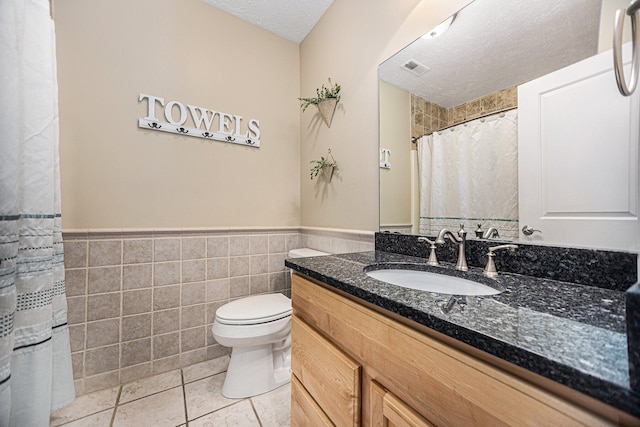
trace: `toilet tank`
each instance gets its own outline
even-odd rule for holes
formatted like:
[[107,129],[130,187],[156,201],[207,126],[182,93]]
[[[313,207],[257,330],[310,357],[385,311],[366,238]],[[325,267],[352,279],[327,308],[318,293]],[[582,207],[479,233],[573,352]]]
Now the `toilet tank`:
[[300,258],[325,255],[331,255],[328,253],[309,248],[300,248],[298,249],[290,250],[287,255],[291,258]]

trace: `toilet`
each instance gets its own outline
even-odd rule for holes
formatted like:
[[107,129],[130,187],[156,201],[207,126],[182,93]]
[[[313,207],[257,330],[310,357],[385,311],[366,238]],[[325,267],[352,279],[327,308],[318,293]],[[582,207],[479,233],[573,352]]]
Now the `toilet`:
[[[283,294],[276,293],[251,296],[232,301],[217,309],[212,329],[213,336],[220,345],[233,348],[221,394],[228,398],[246,398],[267,392],[291,381],[291,315],[292,311],[291,300]],[[289,251],[289,257],[294,258],[323,255],[327,253],[305,248]]]

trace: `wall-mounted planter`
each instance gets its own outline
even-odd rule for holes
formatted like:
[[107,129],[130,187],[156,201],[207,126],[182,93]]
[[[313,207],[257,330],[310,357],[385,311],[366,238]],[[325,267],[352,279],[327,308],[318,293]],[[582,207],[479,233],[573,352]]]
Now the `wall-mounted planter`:
[[310,163],[312,166],[310,170],[310,177],[312,181],[314,177],[317,177],[321,173],[324,178],[327,182],[331,181],[334,171],[338,169],[338,165],[331,153],[331,149],[329,148],[326,159],[323,155],[319,160],[311,160]]
[[327,182],[331,182],[332,177],[334,172],[334,166],[326,166],[322,168],[323,175],[327,181]]
[[333,116],[337,105],[338,99],[336,98],[327,98],[318,102],[317,107],[320,113],[322,118],[329,128],[332,122]]
[[328,79],[329,84],[328,88],[323,85],[318,89],[316,89],[316,97],[311,97],[298,98],[301,103],[301,107],[303,112],[311,105],[316,105],[324,122],[330,127],[337,104],[340,100],[340,93],[341,87],[338,83],[334,84]]

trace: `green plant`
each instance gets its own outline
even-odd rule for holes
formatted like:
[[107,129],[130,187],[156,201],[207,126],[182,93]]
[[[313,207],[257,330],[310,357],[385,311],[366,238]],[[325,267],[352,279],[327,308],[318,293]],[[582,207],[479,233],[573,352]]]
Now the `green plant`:
[[316,90],[317,97],[311,98],[298,98],[301,102],[301,107],[303,112],[311,105],[317,105],[321,101],[328,98],[335,98],[338,102],[340,99],[339,93],[342,87],[338,84],[333,84],[330,78],[328,80],[329,87],[328,88],[323,84],[320,88]]
[[326,167],[332,167],[336,170],[338,170],[338,165],[331,153],[330,149],[326,158],[321,156],[320,160],[313,160],[309,163],[313,165],[310,170],[310,175],[311,181],[315,177]]

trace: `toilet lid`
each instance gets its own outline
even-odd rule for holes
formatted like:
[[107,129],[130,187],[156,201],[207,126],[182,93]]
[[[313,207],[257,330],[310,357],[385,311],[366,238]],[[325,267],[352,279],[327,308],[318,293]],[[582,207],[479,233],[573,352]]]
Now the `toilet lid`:
[[292,310],[291,301],[289,298],[279,293],[246,297],[230,302],[217,309],[216,314],[216,319],[219,323],[230,324],[253,324],[270,322],[291,315]]

